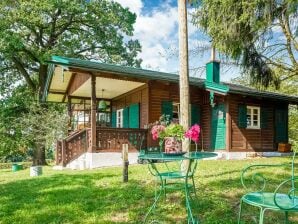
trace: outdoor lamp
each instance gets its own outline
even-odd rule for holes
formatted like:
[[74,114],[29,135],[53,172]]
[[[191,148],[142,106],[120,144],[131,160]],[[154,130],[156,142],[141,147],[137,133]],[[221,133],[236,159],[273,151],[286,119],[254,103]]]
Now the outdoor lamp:
[[[107,108],[107,104],[105,100],[103,99],[101,99],[99,102],[98,107],[98,109],[102,111],[106,109]],[[103,95],[104,89],[102,89],[102,98],[103,98]]]

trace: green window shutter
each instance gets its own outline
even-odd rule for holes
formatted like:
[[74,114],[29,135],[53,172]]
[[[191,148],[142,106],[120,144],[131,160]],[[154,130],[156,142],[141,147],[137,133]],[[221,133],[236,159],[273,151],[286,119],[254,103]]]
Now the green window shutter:
[[265,108],[261,107],[261,119],[260,117],[261,121],[260,120],[261,124],[261,128],[264,129],[268,128],[268,118],[269,112],[268,108]]
[[173,116],[173,102],[171,101],[162,101],[162,106],[161,104],[162,108],[161,109],[162,115],[169,115],[170,120],[172,120]]
[[246,105],[242,104],[241,103],[238,107],[238,124],[239,128],[246,128],[247,126],[247,109]]
[[129,107],[129,128],[139,128],[140,113],[139,110],[139,104],[131,104]]
[[288,109],[286,108],[282,108],[282,106],[279,106],[281,107],[275,109],[275,141],[278,143],[284,143],[288,142]]
[[192,103],[191,108],[191,125],[198,124],[200,124],[200,116],[201,118],[200,114],[201,116],[200,112],[201,114],[200,106],[198,105],[193,105]]
[[116,111],[112,111],[111,123],[112,127],[116,127]]
[[123,110],[123,128],[129,128],[129,107],[125,107]]

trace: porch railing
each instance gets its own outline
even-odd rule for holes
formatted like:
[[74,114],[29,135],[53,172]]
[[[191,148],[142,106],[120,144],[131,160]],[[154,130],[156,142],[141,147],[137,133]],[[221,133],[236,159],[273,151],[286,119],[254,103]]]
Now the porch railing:
[[86,129],[79,131],[67,137],[67,138],[57,142],[56,155],[56,165],[60,165],[64,166],[71,161],[77,158],[85,152],[86,152],[88,148],[88,144],[87,131]]
[[142,148],[147,146],[147,136],[148,130],[146,129],[121,128],[97,128],[96,136],[97,138],[97,148],[100,150],[114,150],[118,151],[122,149],[122,144],[127,143],[128,143],[129,147],[129,149],[139,150]]
[[[96,130],[97,148],[96,152],[104,151],[104,150],[120,152],[122,148],[122,144],[127,143],[129,146],[129,150],[139,150],[147,146],[147,137],[148,129],[140,129],[118,128],[106,128],[98,127]],[[91,129],[87,128],[76,132],[61,141],[57,141],[56,148],[56,165],[60,165],[64,166],[73,160],[77,159],[79,156],[88,151],[91,152]]]

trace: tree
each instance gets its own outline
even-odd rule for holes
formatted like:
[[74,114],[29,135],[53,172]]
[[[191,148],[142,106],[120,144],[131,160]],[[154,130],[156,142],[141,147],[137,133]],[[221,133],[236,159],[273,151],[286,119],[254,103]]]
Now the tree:
[[6,98],[0,100],[0,157],[4,157],[18,155],[26,155],[30,149],[33,155],[33,166],[41,163],[40,159],[44,160],[45,154],[40,148],[45,148],[40,146],[41,145],[48,149],[52,147],[56,139],[60,139],[65,136],[67,129],[67,114],[65,111],[65,107],[57,104],[47,104],[47,107],[43,107],[42,104],[38,103],[34,97],[34,95],[28,87],[23,85],[15,88],[10,97]]
[[77,0],[46,0],[42,1],[38,0],[1,0],[0,5],[0,73],[1,77],[0,88],[0,95],[9,95],[12,87],[17,85],[24,79],[33,92],[37,94],[39,99],[45,87],[46,76],[48,68],[46,61],[53,55],[57,55],[97,60],[99,61],[139,67],[142,60],[136,58],[141,49],[139,41],[128,39],[133,33],[133,25],[136,19],[136,15],[123,8],[120,4],[107,0],[95,0],[91,1]]
[[[179,32],[179,76],[180,98],[180,115],[181,113],[180,121],[181,125],[186,129],[188,129],[189,123],[189,76],[188,69],[189,71],[188,52],[188,40],[187,17],[187,6],[186,8],[187,0],[178,0]],[[189,142],[187,139],[183,141],[183,149],[189,152]]]
[[298,41],[297,37],[298,33],[298,0],[246,0],[240,1],[226,0],[222,1],[202,0],[201,4],[194,16],[193,22],[201,27],[212,39],[213,44],[221,52],[240,62],[244,72],[250,76],[252,82],[256,82],[266,87],[273,83],[277,88],[281,82],[291,78],[298,80]]

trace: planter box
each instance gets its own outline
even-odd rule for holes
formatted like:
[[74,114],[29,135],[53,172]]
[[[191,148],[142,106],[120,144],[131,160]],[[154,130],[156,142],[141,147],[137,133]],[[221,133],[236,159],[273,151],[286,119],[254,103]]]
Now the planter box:
[[291,144],[285,143],[279,143],[278,146],[278,151],[281,152],[290,152],[291,150]]
[[42,166],[31,166],[30,169],[30,175],[31,177],[38,176],[42,175]]
[[23,166],[20,164],[12,164],[12,171],[15,172],[23,169]]

